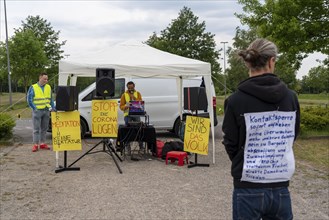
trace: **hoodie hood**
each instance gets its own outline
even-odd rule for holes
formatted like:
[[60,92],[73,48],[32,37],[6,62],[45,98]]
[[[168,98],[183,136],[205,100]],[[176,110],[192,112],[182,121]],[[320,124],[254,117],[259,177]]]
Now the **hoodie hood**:
[[288,89],[286,85],[275,75],[271,73],[265,73],[267,74],[258,75],[260,76],[251,77],[243,81],[239,84],[238,89],[242,92],[246,93],[255,97],[265,102],[270,103],[277,103],[281,101],[286,95],[288,91]]

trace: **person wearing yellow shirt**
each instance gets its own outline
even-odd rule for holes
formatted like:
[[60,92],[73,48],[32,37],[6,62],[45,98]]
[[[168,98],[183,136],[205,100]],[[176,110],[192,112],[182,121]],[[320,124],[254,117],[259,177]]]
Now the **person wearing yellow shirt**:
[[39,76],[39,81],[31,86],[28,91],[27,96],[27,101],[29,106],[32,110],[33,134],[33,143],[32,152],[37,152],[40,146],[40,149],[45,149],[50,150],[49,146],[45,143],[46,139],[46,134],[48,127],[50,114],[49,113],[50,110],[55,111],[55,107],[54,102],[52,97],[51,86],[47,84],[48,80],[48,74],[43,72]]
[[128,125],[129,122],[134,121],[139,122],[140,120],[140,116],[129,116],[129,102],[132,101],[142,101],[142,98],[141,93],[135,90],[135,86],[134,82],[130,81],[129,81],[126,86],[127,86],[127,90],[122,94],[120,102],[120,108],[124,113],[124,117],[125,125]]
[[[125,124],[126,126],[130,123],[128,122],[140,122],[140,116],[129,116],[129,102],[132,101],[142,101],[142,98],[141,93],[135,90],[135,83],[131,81],[130,81],[125,85],[127,86],[127,90],[122,94],[120,102],[120,108],[124,113],[124,118]],[[128,154],[129,155],[131,155],[131,148],[129,144],[128,143],[125,147],[127,148]],[[143,143],[139,141],[139,146],[142,151],[144,150]]]

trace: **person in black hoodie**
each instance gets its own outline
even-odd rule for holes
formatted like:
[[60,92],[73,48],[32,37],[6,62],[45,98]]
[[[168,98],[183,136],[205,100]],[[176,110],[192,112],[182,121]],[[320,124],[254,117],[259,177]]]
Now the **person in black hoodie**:
[[288,190],[289,182],[295,167],[292,146],[299,132],[300,120],[300,114],[299,103],[296,94],[288,88],[277,76],[273,74],[277,55],[277,48],[274,43],[265,39],[256,39],[247,49],[237,53],[244,61],[249,70],[249,78],[239,83],[237,91],[226,99],[224,105],[225,113],[222,128],[224,134],[223,141],[226,151],[232,163],[231,168],[231,174],[233,178],[234,189],[233,194],[233,219],[283,219],[287,220],[293,218],[290,195]]

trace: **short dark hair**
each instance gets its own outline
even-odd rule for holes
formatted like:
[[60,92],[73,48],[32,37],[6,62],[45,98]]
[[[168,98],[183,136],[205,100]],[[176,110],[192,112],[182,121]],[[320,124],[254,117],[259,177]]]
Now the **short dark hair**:
[[41,72],[39,75],[39,77],[43,77],[41,76],[47,75],[47,76],[49,75],[45,72]]
[[134,85],[135,87],[135,85],[133,81],[129,81],[126,85],[128,88],[128,85]]

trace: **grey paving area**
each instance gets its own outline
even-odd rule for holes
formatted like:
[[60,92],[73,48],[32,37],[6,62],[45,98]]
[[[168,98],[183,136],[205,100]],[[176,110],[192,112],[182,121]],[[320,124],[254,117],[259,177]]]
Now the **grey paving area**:
[[[199,163],[209,163],[211,167],[200,167],[188,168],[185,164],[182,168],[174,164],[166,164],[163,160],[148,156],[138,161],[133,161],[128,158],[119,164],[124,174],[120,174],[111,157],[103,152],[87,155],[73,166],[80,167],[81,171],[67,171],[55,174],[56,165],[55,152],[47,150],[31,153],[31,145],[28,136],[16,137],[16,140],[20,140],[21,144],[0,148],[0,220],[11,219],[231,219],[231,202],[232,182],[230,174],[230,162],[221,144],[220,127],[216,126],[216,163],[212,165],[212,146],[209,144],[209,156],[198,156]],[[328,198],[328,188],[327,181],[316,180],[316,187],[311,184],[315,181],[314,176],[305,175],[298,167],[292,183],[291,189],[295,219],[329,219]],[[68,163],[72,162],[98,142],[94,139],[86,139],[83,143],[83,150],[68,152]],[[164,140],[171,140],[176,138],[168,133],[159,133],[158,138]],[[63,164],[63,153],[60,153],[60,163]],[[16,135],[20,127],[15,128]],[[25,127],[31,126],[27,121]],[[189,159],[194,161],[194,157]]]

